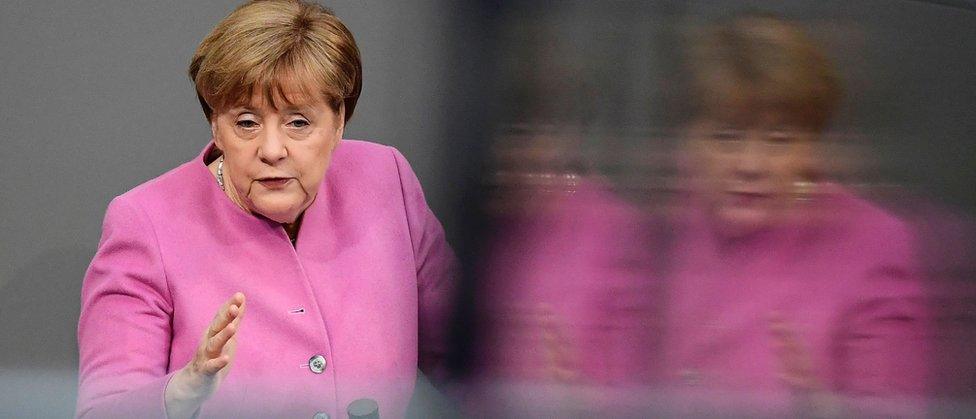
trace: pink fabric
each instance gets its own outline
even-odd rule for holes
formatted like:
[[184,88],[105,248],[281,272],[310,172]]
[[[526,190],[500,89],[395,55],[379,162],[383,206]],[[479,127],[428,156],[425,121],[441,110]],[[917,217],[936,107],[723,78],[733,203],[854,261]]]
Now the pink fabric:
[[[241,211],[225,196],[202,161],[209,147],[199,157],[114,199],[107,210],[98,250],[85,277],[79,326],[80,384],[77,415],[85,417],[165,417],[163,393],[172,372],[183,367],[193,355],[203,333],[219,306],[237,290],[247,295],[247,310],[239,331],[236,358],[224,383],[200,411],[201,417],[312,417],[317,411],[344,418],[347,404],[362,397],[377,400],[382,417],[403,417],[414,386],[418,365],[429,374],[444,352],[443,330],[454,259],[441,227],[426,204],[420,185],[403,156],[391,147],[344,139],[337,149],[315,202],[305,213],[302,228],[294,249],[279,224]],[[306,365],[314,354],[327,358],[326,372],[314,375]]]
[[[895,413],[909,416],[925,412],[917,397],[928,389],[929,329],[926,294],[916,266],[911,234],[903,223],[838,187],[830,185],[818,202],[811,203],[797,223],[734,243],[719,243],[699,205],[688,205],[675,222],[657,226],[599,182],[584,182],[572,194],[532,198],[539,210],[503,223],[499,241],[492,247],[485,296],[491,326],[485,352],[485,379],[503,393],[511,384],[567,382],[601,389],[602,400],[581,401],[564,387],[549,389],[573,408],[589,403],[594,412],[626,402],[613,391],[623,384],[647,383],[665,410],[687,404],[704,412],[746,414],[762,406],[766,415],[779,416],[804,406],[784,381],[769,320],[775,312],[788,322],[811,360],[813,371],[826,390],[842,396],[846,407],[865,414],[891,413],[871,406],[876,397],[905,397]],[[474,409],[524,414],[525,403],[500,396]],[[550,407],[535,393],[523,396],[544,411]]]
[[484,380],[562,382],[592,385],[619,385],[646,382],[653,364],[654,301],[656,282],[650,277],[651,249],[647,240],[651,237],[639,211],[615,197],[601,181],[589,180],[566,191],[536,194],[526,199],[536,204],[529,212],[510,216],[500,224],[491,250],[484,288],[484,306],[489,324],[483,359]]
[[791,326],[810,357],[814,373],[827,389],[850,396],[922,395],[927,390],[929,331],[925,292],[915,261],[912,236],[902,222],[833,185],[817,202],[813,202],[801,222],[733,243],[720,243],[712,233],[704,216],[691,210],[679,225],[669,284],[665,363],[665,381],[679,386],[730,389],[766,394],[770,397],[790,397],[790,391],[780,376],[782,370],[769,325],[770,314],[777,313]]

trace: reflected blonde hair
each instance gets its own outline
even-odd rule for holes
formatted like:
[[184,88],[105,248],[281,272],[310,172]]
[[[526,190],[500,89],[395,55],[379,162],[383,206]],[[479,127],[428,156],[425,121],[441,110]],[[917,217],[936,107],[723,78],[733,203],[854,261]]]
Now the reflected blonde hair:
[[697,36],[693,43],[692,58],[693,89],[699,114],[714,115],[736,109],[749,113],[773,111],[808,129],[819,131],[825,129],[839,102],[843,89],[833,66],[825,53],[798,25],[783,19],[767,15],[746,15],[709,26]]
[[240,6],[220,22],[200,43],[189,65],[189,77],[194,82],[199,100],[208,121],[212,120],[214,112],[248,102],[255,93],[260,93],[267,102],[277,109],[279,98],[286,101],[285,88],[297,88],[307,98],[322,97],[336,113],[343,108],[345,122],[351,118],[362,87],[362,71],[359,51],[352,35],[343,23],[329,10],[316,4],[298,0],[253,0]]

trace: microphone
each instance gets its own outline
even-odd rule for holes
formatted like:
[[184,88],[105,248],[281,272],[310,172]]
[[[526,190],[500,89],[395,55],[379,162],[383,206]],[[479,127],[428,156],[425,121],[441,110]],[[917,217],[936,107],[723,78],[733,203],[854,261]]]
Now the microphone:
[[375,400],[367,398],[362,398],[354,401],[349,404],[347,410],[348,417],[351,419],[379,419],[378,405]]

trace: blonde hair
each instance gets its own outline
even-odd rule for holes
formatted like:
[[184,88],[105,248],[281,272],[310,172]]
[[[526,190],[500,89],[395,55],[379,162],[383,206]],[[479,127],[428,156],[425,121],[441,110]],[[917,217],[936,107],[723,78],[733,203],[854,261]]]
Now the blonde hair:
[[320,94],[337,113],[344,104],[344,118],[347,122],[352,115],[362,87],[362,71],[359,51],[352,35],[343,23],[329,10],[316,4],[298,0],[252,0],[240,6],[220,22],[200,43],[189,65],[189,75],[195,86],[199,101],[208,120],[212,118],[215,111],[249,101],[254,93],[262,93],[265,100],[276,108],[275,98],[286,100],[284,88],[297,87],[304,96],[313,98]]
[[694,88],[699,113],[712,114],[732,108],[743,108],[750,112],[772,110],[807,128],[817,131],[824,130],[840,100],[842,87],[833,67],[826,55],[798,26],[788,21],[767,15],[748,15],[710,26],[697,37],[692,47]]

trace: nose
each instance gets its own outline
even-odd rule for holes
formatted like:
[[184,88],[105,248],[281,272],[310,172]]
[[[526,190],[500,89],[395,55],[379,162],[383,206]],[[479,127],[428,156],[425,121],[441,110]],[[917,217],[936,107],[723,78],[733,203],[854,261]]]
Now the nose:
[[735,174],[739,179],[746,180],[753,180],[762,178],[766,173],[768,163],[762,140],[758,135],[754,133],[748,136],[735,158]]
[[262,136],[261,143],[258,149],[258,156],[262,162],[272,166],[288,156],[288,151],[286,145],[286,134],[279,128],[272,128],[265,131],[265,135]]

